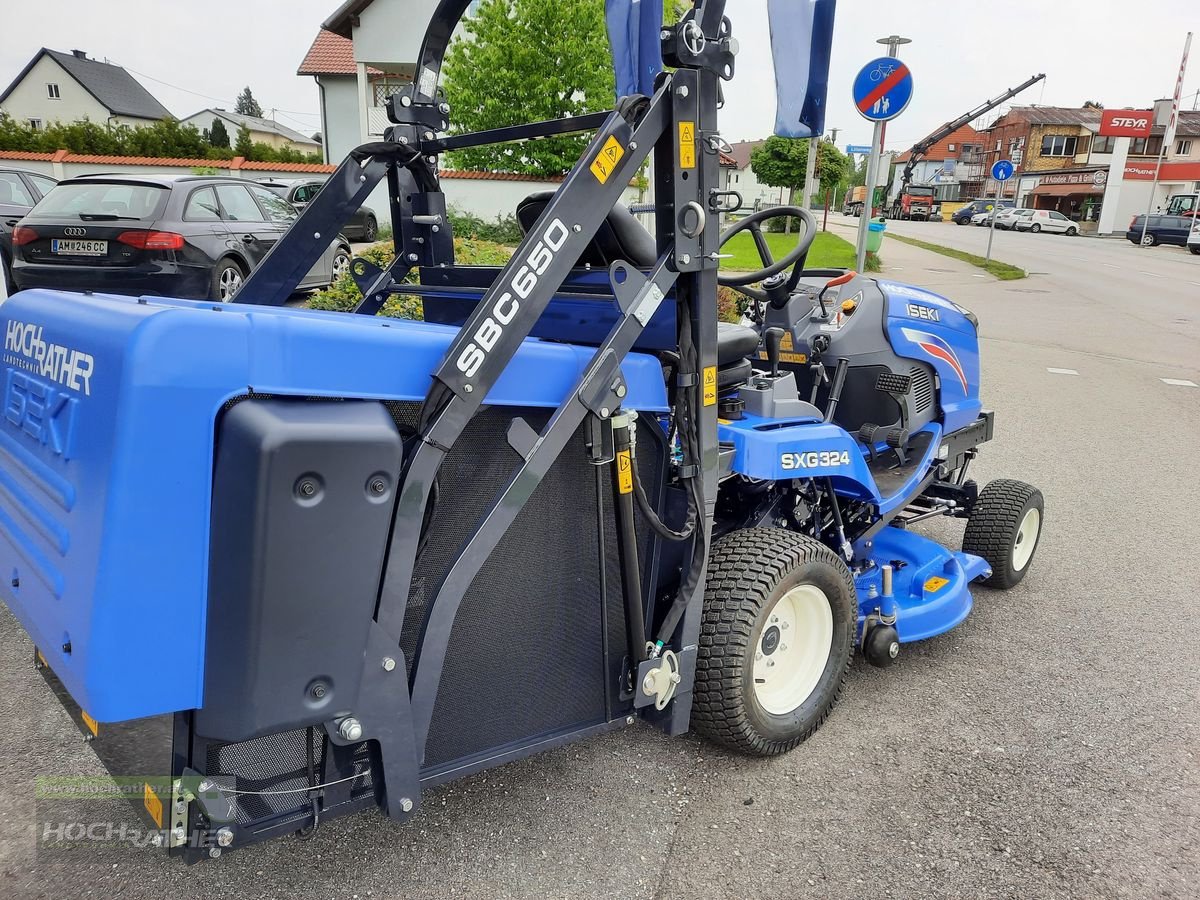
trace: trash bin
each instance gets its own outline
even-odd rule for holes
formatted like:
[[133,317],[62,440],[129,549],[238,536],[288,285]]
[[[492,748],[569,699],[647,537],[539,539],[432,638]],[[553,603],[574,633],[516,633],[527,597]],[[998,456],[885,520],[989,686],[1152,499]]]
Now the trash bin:
[[885,221],[882,216],[877,218],[868,224],[868,232],[866,242],[866,252],[879,253],[886,228]]

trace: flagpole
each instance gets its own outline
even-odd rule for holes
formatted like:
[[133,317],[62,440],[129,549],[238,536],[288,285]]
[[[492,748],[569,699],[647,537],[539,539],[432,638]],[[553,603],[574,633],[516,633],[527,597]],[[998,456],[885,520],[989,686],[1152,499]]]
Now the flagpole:
[[1152,213],[1157,189],[1160,179],[1162,165],[1170,144],[1174,141],[1176,132],[1183,85],[1193,33],[1188,31],[1184,50],[1173,98],[1171,112],[1160,149],[1151,188],[1139,243],[1142,247],[1146,246],[1146,237],[1149,219]]

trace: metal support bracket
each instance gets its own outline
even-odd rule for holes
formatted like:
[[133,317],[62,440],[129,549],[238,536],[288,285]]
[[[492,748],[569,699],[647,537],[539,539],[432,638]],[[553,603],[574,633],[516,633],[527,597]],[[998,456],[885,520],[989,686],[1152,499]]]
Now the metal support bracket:
[[674,651],[666,650],[657,658],[644,660],[639,666],[636,680],[637,688],[634,703],[635,708],[642,708],[653,704],[657,710],[663,710],[673,697],[682,679],[679,660]]

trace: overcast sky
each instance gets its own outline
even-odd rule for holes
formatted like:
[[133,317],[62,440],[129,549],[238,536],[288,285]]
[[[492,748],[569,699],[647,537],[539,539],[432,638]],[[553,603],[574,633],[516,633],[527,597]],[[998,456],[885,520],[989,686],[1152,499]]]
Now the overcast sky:
[[[1145,106],[1173,90],[1186,31],[1200,32],[1200,0],[956,0],[839,0],[826,128],[838,127],[838,144],[869,142],[871,128],[853,108],[849,88],[860,65],[886,51],[874,39],[894,32],[914,39],[901,54],[915,76],[915,95],[908,109],[888,127],[887,148],[901,151],[944,122],[1042,71],[1047,81],[1023,93],[1018,102],[1076,106],[1093,99],[1107,106]],[[7,84],[41,46],[64,50],[79,49],[124,65],[174,114],[184,117],[210,105],[232,106],[237,93],[248,83],[265,111],[275,107],[280,122],[310,134],[319,129],[317,89],[312,78],[294,75],[322,20],[337,8],[339,0],[204,0],[200,3],[135,0],[3,0],[0,30],[0,82]],[[731,141],[766,136],[774,124],[774,98],[764,0],[731,0],[727,8],[742,46],[737,77],[726,88],[727,105],[722,117],[722,133]],[[1200,39],[1198,34],[1184,94],[1200,91]]]

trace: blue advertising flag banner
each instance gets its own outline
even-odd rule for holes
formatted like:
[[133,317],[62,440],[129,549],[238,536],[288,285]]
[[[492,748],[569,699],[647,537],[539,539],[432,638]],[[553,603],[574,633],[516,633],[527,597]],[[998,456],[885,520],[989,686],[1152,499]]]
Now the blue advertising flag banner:
[[785,137],[802,138],[820,137],[824,132],[828,80],[836,0],[768,0],[768,11],[777,90],[777,115],[775,134]]
[[612,53],[616,84],[617,98],[634,94],[653,95],[654,80],[663,67],[661,54],[660,33],[663,21],[663,0],[606,0],[606,22]]

